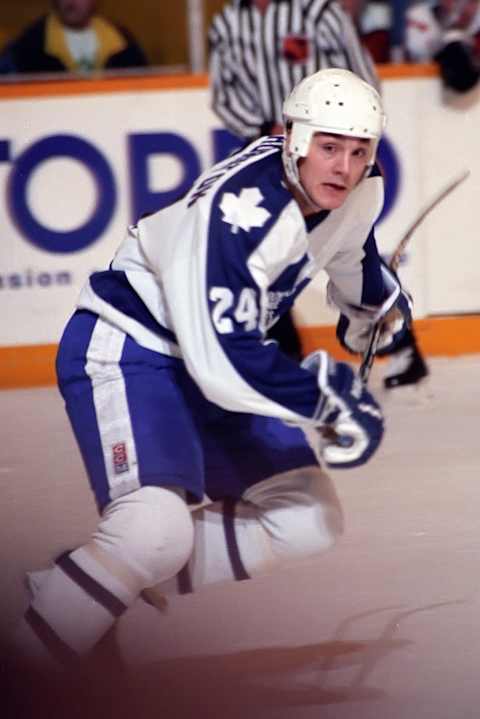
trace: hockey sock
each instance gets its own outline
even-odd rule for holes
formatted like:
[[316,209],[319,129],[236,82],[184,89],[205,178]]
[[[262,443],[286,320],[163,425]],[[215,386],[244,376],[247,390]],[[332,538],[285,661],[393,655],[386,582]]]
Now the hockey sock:
[[173,579],[156,585],[154,589],[146,591],[146,598],[161,609],[164,604],[162,595],[187,594],[217,583],[234,580],[242,580],[274,571],[278,566],[287,567],[295,564],[300,560],[314,556],[333,546],[343,527],[341,507],[332,482],[316,465],[276,475],[249,488],[241,500],[225,499],[199,508],[192,513],[194,525],[194,548],[186,565]]
[[169,581],[159,584],[152,590],[146,590],[147,597],[153,598],[153,603],[157,604],[158,595],[186,594],[196,591],[208,585],[235,580],[240,581],[266,571],[276,563],[273,555],[268,536],[259,520],[257,507],[247,502],[227,499],[212,503],[193,512],[195,535],[194,549],[189,561],[179,573]]
[[30,584],[34,597],[15,635],[15,646],[23,655],[32,660],[42,662],[48,658],[55,663],[65,665],[90,650],[135,599],[140,588],[134,589],[133,582],[128,586],[95,559],[87,545],[59,558],[52,569],[35,577],[36,581]]

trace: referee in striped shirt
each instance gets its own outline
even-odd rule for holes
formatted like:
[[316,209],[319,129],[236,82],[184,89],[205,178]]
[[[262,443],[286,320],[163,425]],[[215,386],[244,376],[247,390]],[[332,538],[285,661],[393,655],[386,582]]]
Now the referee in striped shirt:
[[378,80],[372,60],[362,45],[350,17],[336,0],[231,0],[220,13],[214,16],[209,32],[210,60],[210,78],[213,95],[213,109],[229,130],[241,138],[251,140],[263,135],[282,131],[282,105],[285,98],[301,79],[323,68],[340,67],[351,70],[378,89]]

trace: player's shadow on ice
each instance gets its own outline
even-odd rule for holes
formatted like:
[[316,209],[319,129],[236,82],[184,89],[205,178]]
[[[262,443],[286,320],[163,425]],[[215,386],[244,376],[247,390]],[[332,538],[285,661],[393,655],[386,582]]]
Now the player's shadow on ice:
[[[335,705],[348,702],[374,702],[386,696],[386,691],[370,685],[374,670],[391,654],[412,644],[411,640],[395,637],[399,629],[412,615],[464,602],[458,600],[399,611],[399,607],[376,608],[348,617],[337,626],[330,640],[315,644],[292,647],[271,647],[249,650],[223,655],[205,655],[165,660],[125,667],[114,644],[114,633],[104,641],[69,681],[37,681],[37,690],[31,697],[23,679],[21,702],[14,700],[8,719],[101,719],[107,716],[117,719],[222,719],[264,719],[275,715],[275,710],[291,710],[295,707]],[[376,639],[354,640],[349,637],[359,632],[357,624],[383,612],[389,616]]]
[[[374,701],[385,695],[383,691],[366,685],[358,679],[367,663],[376,663],[388,654],[410,644],[410,640],[390,639],[389,640],[335,641],[289,648],[269,648],[252,650],[219,656],[200,656],[157,662],[132,675],[131,691],[141,700],[141,719],[153,719],[156,711],[162,710],[171,718],[204,717],[262,717],[262,711],[284,707],[336,704],[354,701]],[[327,676],[331,671],[337,674],[331,679]]]
[[[67,680],[46,676],[36,678],[33,686],[28,682],[21,681],[21,696],[13,696],[4,706],[7,719],[102,719],[109,717],[124,719],[263,719],[271,711],[302,706],[317,706],[355,701],[376,701],[385,693],[356,680],[365,665],[411,643],[407,639],[358,641],[328,641],[317,644],[283,648],[266,648],[243,651],[226,655],[205,655],[167,660],[127,668],[122,665],[111,641],[105,642],[90,660],[89,666]],[[337,675],[330,681],[331,671]]]
[[[200,656],[161,661],[133,673],[130,686],[134,696],[140,697],[142,706],[140,713],[143,719],[152,719],[159,707],[172,719],[219,719],[227,716],[231,719],[261,719],[272,710],[300,706],[318,706],[351,702],[373,702],[385,696],[387,692],[367,684],[379,664],[392,653],[412,644],[411,640],[394,637],[410,616],[464,602],[462,599],[407,609],[392,606],[372,609],[348,617],[337,626],[330,641],[295,647],[254,649],[221,656]],[[384,612],[388,617],[376,639],[350,640],[356,625]]]

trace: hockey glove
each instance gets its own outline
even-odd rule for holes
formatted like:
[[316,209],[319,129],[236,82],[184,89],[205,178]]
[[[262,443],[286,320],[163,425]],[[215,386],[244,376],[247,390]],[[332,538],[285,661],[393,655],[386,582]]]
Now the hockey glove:
[[388,296],[380,306],[372,306],[366,305],[354,306],[348,303],[334,284],[329,283],[328,290],[329,301],[337,306],[341,313],[337,325],[336,333],[339,341],[346,350],[352,353],[363,354],[367,349],[373,326],[378,322],[382,322],[382,327],[377,350],[377,354],[381,356],[395,351],[411,322],[412,301],[410,296],[401,286],[396,276],[387,266],[382,264],[382,275]]
[[302,363],[303,367],[317,376],[318,384],[321,394],[318,407],[315,413],[314,422],[302,427],[308,441],[319,461],[325,462],[327,466],[334,468],[349,468],[363,464],[368,461],[380,444],[384,430],[383,416],[379,406],[373,397],[362,384],[349,365],[341,362],[336,362],[324,351],[317,351],[307,356]]

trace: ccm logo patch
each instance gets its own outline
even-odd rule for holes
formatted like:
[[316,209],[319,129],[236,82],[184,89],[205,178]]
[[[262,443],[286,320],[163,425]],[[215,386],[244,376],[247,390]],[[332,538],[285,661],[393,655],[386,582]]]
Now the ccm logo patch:
[[120,442],[112,445],[113,465],[115,474],[120,474],[128,471],[129,469],[128,459],[126,446],[126,442]]

